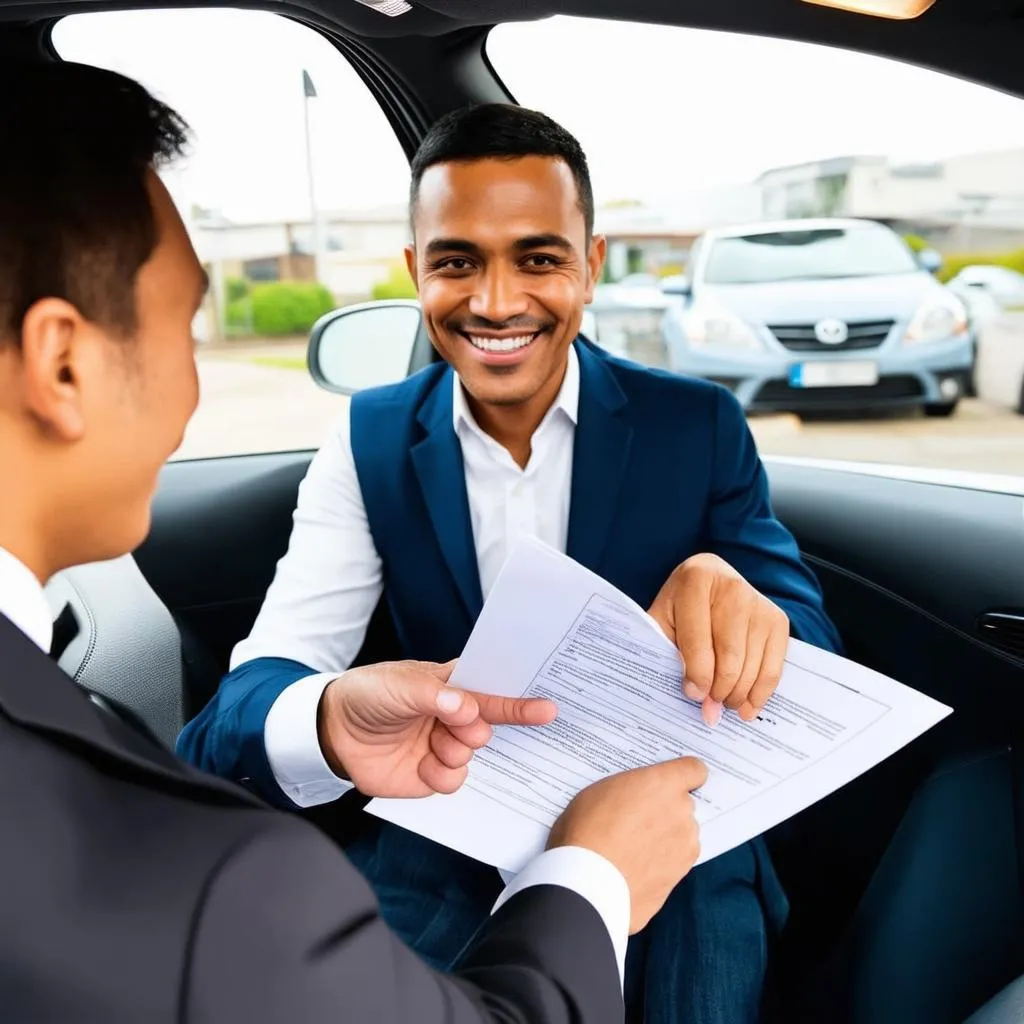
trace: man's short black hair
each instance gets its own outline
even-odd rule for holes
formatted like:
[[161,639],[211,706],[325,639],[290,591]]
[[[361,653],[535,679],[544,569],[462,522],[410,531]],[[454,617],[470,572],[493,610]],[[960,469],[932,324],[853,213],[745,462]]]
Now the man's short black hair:
[[4,155],[0,160],[0,343],[19,343],[24,317],[33,304],[46,297],[64,298],[89,320],[127,335],[135,326],[134,284],[138,272],[158,244],[155,216],[146,187],[146,172],[183,153],[188,131],[181,117],[135,82],[112,72],[74,63],[22,63],[0,66],[0,137]]
[[592,234],[594,223],[594,199],[587,161],[583,149],[572,134],[544,114],[515,105],[495,103],[473,106],[445,115],[431,127],[414,157],[411,166],[410,215],[414,217],[422,177],[427,169],[437,164],[492,159],[513,159],[530,156],[539,156],[560,159],[569,167],[577,187],[580,208],[584,217],[588,241]]

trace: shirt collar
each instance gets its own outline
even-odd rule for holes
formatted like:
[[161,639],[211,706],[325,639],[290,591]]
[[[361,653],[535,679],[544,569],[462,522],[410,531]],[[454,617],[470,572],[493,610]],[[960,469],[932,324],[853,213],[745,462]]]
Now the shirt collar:
[[[555,415],[560,412],[566,416],[575,427],[578,421],[580,389],[580,376],[579,359],[573,344],[569,349],[566,372],[560,389],[554,402],[538,428],[538,434]],[[457,433],[462,423],[479,433],[483,433],[471,411],[458,375],[453,373],[453,425]]]
[[45,652],[49,651],[52,641],[53,622],[51,612],[42,587],[32,572],[16,558],[4,549],[0,547],[0,614],[4,615],[31,640]]

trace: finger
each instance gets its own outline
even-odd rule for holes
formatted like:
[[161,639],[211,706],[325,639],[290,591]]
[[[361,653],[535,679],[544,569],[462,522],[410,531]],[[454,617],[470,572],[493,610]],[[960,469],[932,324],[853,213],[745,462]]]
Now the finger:
[[716,661],[712,632],[710,597],[710,585],[702,578],[680,595],[674,606],[675,640],[683,661],[685,682],[693,685],[683,688],[689,698],[698,700],[703,699],[710,691],[714,680]]
[[450,768],[442,763],[431,750],[421,760],[418,773],[422,782],[435,793],[450,794],[456,792],[464,782],[468,774],[468,767]]
[[458,739],[443,725],[437,723],[431,732],[429,743],[430,749],[440,763],[449,768],[455,769],[465,767],[473,757],[473,749]]
[[393,685],[396,693],[413,714],[425,717],[435,717],[449,726],[463,726],[474,722],[479,716],[479,709],[476,698],[472,693],[452,686],[446,686],[433,672],[409,665]]
[[702,716],[705,723],[712,727],[717,726],[721,719],[724,706],[722,702],[717,701],[710,697],[706,697],[702,704]]
[[740,679],[747,653],[747,642],[756,595],[742,580],[738,584],[725,587],[724,592],[716,601],[711,610],[712,634],[715,661],[713,682],[708,695],[717,703],[724,703]]
[[687,756],[664,763],[669,771],[679,774],[681,782],[687,792],[691,792],[699,788],[708,780],[708,767],[699,759],[691,756]]
[[747,635],[747,647],[743,667],[738,680],[724,702],[726,707],[736,711],[746,702],[751,691],[760,674],[768,640],[772,629],[772,616],[763,614],[756,614],[750,624]]
[[543,698],[515,698],[489,694],[474,693],[473,696],[479,708],[480,718],[493,725],[504,725],[539,726],[549,724],[557,715],[557,706],[553,701]]
[[759,673],[741,713],[741,717],[749,722],[761,712],[775,690],[781,678],[789,643],[788,619],[783,627],[782,623],[772,631],[767,642]]
[[448,726],[438,723],[440,728],[445,728],[460,742],[474,750],[482,747],[489,743],[493,736],[493,727],[482,718],[478,718],[467,726]]

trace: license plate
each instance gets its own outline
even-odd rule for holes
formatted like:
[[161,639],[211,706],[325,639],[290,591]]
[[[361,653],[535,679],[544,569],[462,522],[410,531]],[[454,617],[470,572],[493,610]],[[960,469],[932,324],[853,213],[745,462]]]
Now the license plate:
[[837,386],[871,386],[877,384],[879,379],[877,363],[869,361],[817,361],[809,363],[792,365],[789,374],[789,385],[795,388],[807,388]]

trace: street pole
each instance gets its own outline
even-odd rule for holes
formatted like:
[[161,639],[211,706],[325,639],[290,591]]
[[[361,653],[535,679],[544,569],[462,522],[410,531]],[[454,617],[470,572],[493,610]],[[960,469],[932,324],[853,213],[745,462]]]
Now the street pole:
[[307,177],[312,235],[312,251],[314,262],[314,275],[318,283],[323,283],[322,248],[322,235],[316,198],[312,153],[312,145],[310,115],[310,101],[318,96],[309,73],[303,69],[304,119]]

